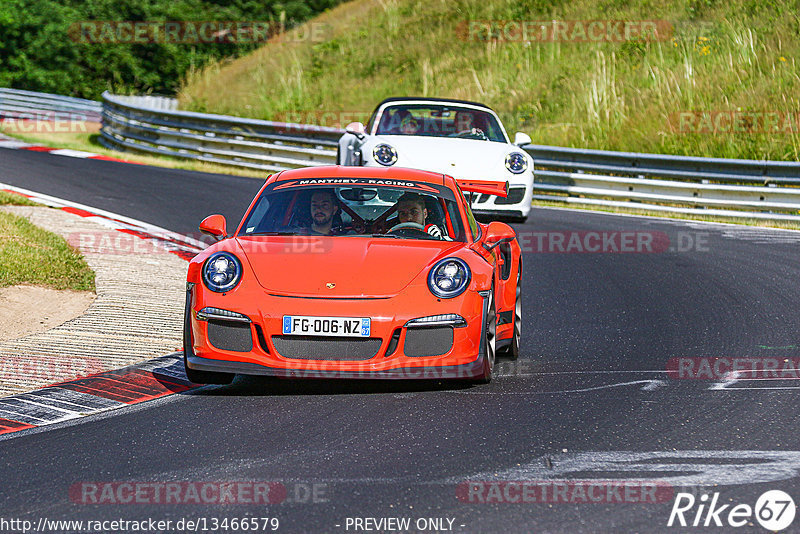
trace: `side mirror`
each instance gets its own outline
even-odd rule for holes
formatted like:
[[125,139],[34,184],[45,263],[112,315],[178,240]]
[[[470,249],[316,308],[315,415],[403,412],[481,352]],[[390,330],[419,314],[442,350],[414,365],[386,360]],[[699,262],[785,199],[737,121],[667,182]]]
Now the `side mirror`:
[[199,229],[202,233],[218,238],[218,240],[227,236],[226,225],[226,220],[224,216],[217,214],[206,217],[200,224]]
[[362,139],[365,135],[365,126],[360,122],[352,122],[347,125],[345,129],[346,133],[354,135],[360,139]]
[[488,251],[490,251],[500,244],[509,242],[516,238],[516,232],[509,226],[505,223],[494,221],[489,224],[483,239],[483,247]]
[[532,139],[529,135],[522,132],[517,132],[515,135],[513,144],[519,146],[527,145],[532,143]]

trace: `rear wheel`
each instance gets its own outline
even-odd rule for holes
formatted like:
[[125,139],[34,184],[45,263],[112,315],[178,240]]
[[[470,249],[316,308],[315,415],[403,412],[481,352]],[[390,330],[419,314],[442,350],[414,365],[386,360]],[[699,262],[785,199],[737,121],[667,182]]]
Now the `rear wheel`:
[[513,335],[511,343],[507,346],[499,350],[498,354],[503,357],[512,360],[518,359],[519,355],[521,335],[522,313],[521,295],[522,273],[522,258],[520,258],[516,286],[515,306],[514,310],[513,329]]
[[191,335],[191,322],[190,315],[191,311],[190,298],[187,298],[185,312],[183,338],[184,352],[183,350],[184,358],[183,356],[186,376],[190,382],[200,384],[230,384],[235,377],[235,374],[229,373],[224,373],[195,370],[188,367],[188,355],[194,355],[193,350],[193,343]]
[[494,289],[493,287],[488,298],[485,328],[483,354],[484,352],[483,368],[483,372],[477,381],[484,384],[491,382],[496,356],[496,323],[497,325],[494,295]]

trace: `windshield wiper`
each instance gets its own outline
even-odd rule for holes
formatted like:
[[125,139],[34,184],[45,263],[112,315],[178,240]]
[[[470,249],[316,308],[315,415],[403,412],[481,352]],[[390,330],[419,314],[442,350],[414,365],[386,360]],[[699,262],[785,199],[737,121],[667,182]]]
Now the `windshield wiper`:
[[296,232],[282,231],[269,231],[267,232],[263,232],[245,233],[244,236],[304,236],[308,234],[301,234]]
[[349,237],[363,237],[386,238],[391,238],[398,239],[401,237],[393,234],[380,234],[378,233],[368,234],[364,233],[366,234],[354,234]]

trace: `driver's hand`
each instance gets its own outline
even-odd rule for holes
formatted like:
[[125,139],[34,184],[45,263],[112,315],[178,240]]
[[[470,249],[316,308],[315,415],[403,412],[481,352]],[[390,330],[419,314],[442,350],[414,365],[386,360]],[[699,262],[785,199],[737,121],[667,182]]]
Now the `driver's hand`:
[[442,232],[440,228],[436,225],[434,224],[429,224],[425,226],[425,231],[430,235],[437,237],[441,239],[442,237]]

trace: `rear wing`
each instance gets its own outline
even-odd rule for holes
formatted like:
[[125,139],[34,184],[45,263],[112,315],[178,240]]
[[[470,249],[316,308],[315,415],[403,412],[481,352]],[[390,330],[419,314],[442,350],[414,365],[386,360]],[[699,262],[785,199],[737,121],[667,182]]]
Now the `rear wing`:
[[508,193],[509,184],[507,181],[503,182],[480,180],[457,180],[458,185],[464,192],[468,192],[486,194],[502,197],[507,197]]

